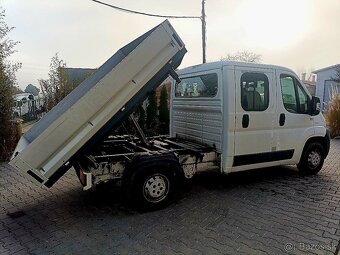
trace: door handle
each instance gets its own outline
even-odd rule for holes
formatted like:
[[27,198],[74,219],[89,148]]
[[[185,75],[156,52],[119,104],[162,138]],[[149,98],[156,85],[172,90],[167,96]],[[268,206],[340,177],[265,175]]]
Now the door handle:
[[249,125],[249,115],[248,114],[244,114],[242,120],[242,126],[243,128],[247,128]]
[[279,124],[280,126],[284,126],[285,122],[285,118],[286,120],[285,115],[286,114],[282,113],[281,112],[279,120]]

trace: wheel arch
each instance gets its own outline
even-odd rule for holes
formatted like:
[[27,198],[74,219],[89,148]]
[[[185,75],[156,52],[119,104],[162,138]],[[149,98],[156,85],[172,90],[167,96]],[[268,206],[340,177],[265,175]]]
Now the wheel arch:
[[328,155],[330,147],[330,134],[328,130],[327,130],[326,134],[323,138],[322,136],[311,137],[306,141],[301,154],[300,159],[300,161],[302,157],[304,152],[308,145],[314,142],[320,143],[323,147],[325,150],[325,158]]
[[167,171],[171,171],[173,165],[173,172],[176,178],[177,177],[183,177],[184,173],[182,168],[179,163],[178,158],[172,153],[165,153],[167,154],[153,155],[147,155],[135,156],[127,165],[123,175],[123,180],[128,180],[137,172],[139,168],[151,167],[159,165],[161,165],[165,166]]

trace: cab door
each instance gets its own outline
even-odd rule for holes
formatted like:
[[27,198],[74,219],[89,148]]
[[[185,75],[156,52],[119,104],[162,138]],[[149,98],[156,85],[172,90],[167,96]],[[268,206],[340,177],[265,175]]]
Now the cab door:
[[308,138],[313,136],[314,132],[314,117],[309,115],[309,108],[310,96],[304,86],[302,85],[294,74],[286,70],[276,70],[276,74],[278,86],[279,89],[277,95],[278,112],[277,113],[278,121],[275,127],[277,139],[276,145],[277,149],[284,152],[290,156],[285,159],[291,161],[287,163],[297,164],[299,160],[304,146]]
[[272,155],[275,145],[275,139],[274,130],[276,122],[276,89],[275,74],[272,68],[251,68],[248,66],[244,67],[240,66],[235,66],[235,115],[235,139],[233,167],[238,167],[234,171],[250,168],[249,165],[274,161]]

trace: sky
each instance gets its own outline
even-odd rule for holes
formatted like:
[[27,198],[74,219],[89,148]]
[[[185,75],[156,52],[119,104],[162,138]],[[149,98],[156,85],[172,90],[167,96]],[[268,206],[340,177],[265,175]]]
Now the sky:
[[[262,55],[262,62],[266,64],[273,64],[288,67],[298,73],[307,72],[340,63],[340,0],[206,0],[207,44],[207,62],[218,61],[224,56],[246,50]],[[22,62],[22,68],[17,74],[18,83],[19,87],[24,88],[30,83],[39,87],[38,79],[47,78],[51,58],[58,52],[60,58],[66,62],[68,67],[77,67],[96,68],[101,65],[120,48],[148,30],[162,22],[164,18],[155,18],[121,12],[88,0],[0,0],[0,4],[6,11],[6,21],[8,25],[16,28],[8,35],[12,40],[20,41],[16,52],[12,57],[12,61]],[[160,0],[101,0],[107,3],[138,11],[167,15],[180,15],[201,16],[201,0],[174,0],[170,1]],[[181,68],[202,63],[201,21],[197,19],[171,19],[170,21],[186,45],[188,51],[180,67]]]

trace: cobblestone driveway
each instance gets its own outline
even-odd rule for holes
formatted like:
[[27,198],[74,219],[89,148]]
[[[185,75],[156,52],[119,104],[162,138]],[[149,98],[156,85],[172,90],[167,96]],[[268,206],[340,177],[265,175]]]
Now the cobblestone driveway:
[[338,252],[337,248],[340,237],[340,140],[334,140],[331,145],[331,150],[323,169],[318,176],[300,177],[294,167],[275,168],[252,171],[223,177],[213,174],[198,175],[192,182],[191,187],[178,202],[163,210],[149,213],[140,214],[124,207],[119,199],[119,191],[112,189],[99,189],[89,192],[83,192],[72,170],[50,190],[38,187],[25,179],[25,177],[4,163],[0,165],[0,254],[178,254],[321,254],[334,254]]

